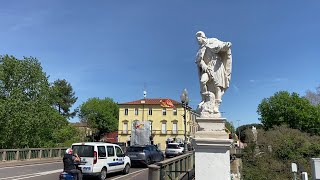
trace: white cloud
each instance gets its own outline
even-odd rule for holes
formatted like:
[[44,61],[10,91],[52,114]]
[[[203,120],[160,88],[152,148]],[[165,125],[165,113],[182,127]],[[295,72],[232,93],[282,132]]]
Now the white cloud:
[[274,82],[280,82],[287,81],[289,79],[285,78],[275,78],[271,81]]
[[10,30],[15,31],[16,31],[20,30],[24,28],[33,26],[36,24],[43,22],[44,19],[47,13],[46,11],[35,11],[37,12],[28,13],[24,13],[8,12],[4,15],[6,16],[1,18],[6,18],[6,21]]
[[235,92],[239,92],[239,88],[235,85],[233,85],[233,90],[234,88]]

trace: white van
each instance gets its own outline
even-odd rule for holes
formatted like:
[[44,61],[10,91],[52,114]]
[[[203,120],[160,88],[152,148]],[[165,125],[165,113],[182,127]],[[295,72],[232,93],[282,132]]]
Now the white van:
[[81,164],[79,167],[84,175],[92,175],[99,176],[100,180],[105,180],[107,173],[123,171],[123,174],[128,174],[130,169],[131,163],[129,156],[125,156],[122,150],[119,145],[109,143],[97,142],[84,142],[82,143],[76,143],[72,144],[73,153],[77,153],[81,159]]

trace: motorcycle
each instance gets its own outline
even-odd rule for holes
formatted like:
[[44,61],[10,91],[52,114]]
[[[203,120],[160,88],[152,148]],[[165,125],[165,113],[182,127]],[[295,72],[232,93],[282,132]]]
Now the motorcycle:
[[[72,174],[73,173],[69,173],[64,171],[62,172],[61,172],[59,176],[59,180],[77,180],[77,176]],[[85,162],[76,162],[73,164],[77,167],[75,168],[81,171],[81,168],[78,166],[86,163]]]
[[76,176],[75,176],[70,173],[65,172],[61,172],[59,176],[59,180],[76,180]]

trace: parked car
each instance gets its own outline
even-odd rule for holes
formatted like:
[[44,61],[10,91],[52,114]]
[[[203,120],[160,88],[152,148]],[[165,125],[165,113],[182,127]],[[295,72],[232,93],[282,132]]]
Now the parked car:
[[131,162],[129,157],[124,155],[123,151],[118,145],[109,143],[97,142],[86,142],[82,143],[76,143],[72,144],[73,153],[77,153],[80,157],[82,162],[80,166],[83,175],[93,175],[98,176],[100,180],[105,180],[108,173],[114,172],[118,172],[122,171],[124,174],[128,174],[131,166]]
[[194,151],[195,150],[193,146],[189,143],[187,144],[188,150],[189,151]]
[[183,144],[179,143],[168,143],[165,151],[165,155],[168,159],[168,157],[172,157],[177,156],[183,154],[184,146]]
[[164,153],[155,146],[153,145],[134,145],[136,146],[131,146],[127,148],[126,154],[130,159],[132,163],[132,164],[136,165],[139,164],[148,165],[152,163],[157,162],[164,160]]
[[[167,145],[167,149],[166,147],[165,154],[166,158],[173,157],[183,154],[184,150],[184,144],[182,143],[170,143],[168,144]],[[189,142],[187,145],[187,151],[189,151],[190,152],[195,150],[191,144]]]

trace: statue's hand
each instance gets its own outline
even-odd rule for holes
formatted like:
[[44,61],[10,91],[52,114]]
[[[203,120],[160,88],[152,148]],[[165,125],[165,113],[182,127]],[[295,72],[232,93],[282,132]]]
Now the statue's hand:
[[227,46],[230,48],[232,45],[232,43],[231,42],[227,42]]
[[207,65],[203,65],[202,67],[202,71],[205,72],[207,72],[208,66]]

